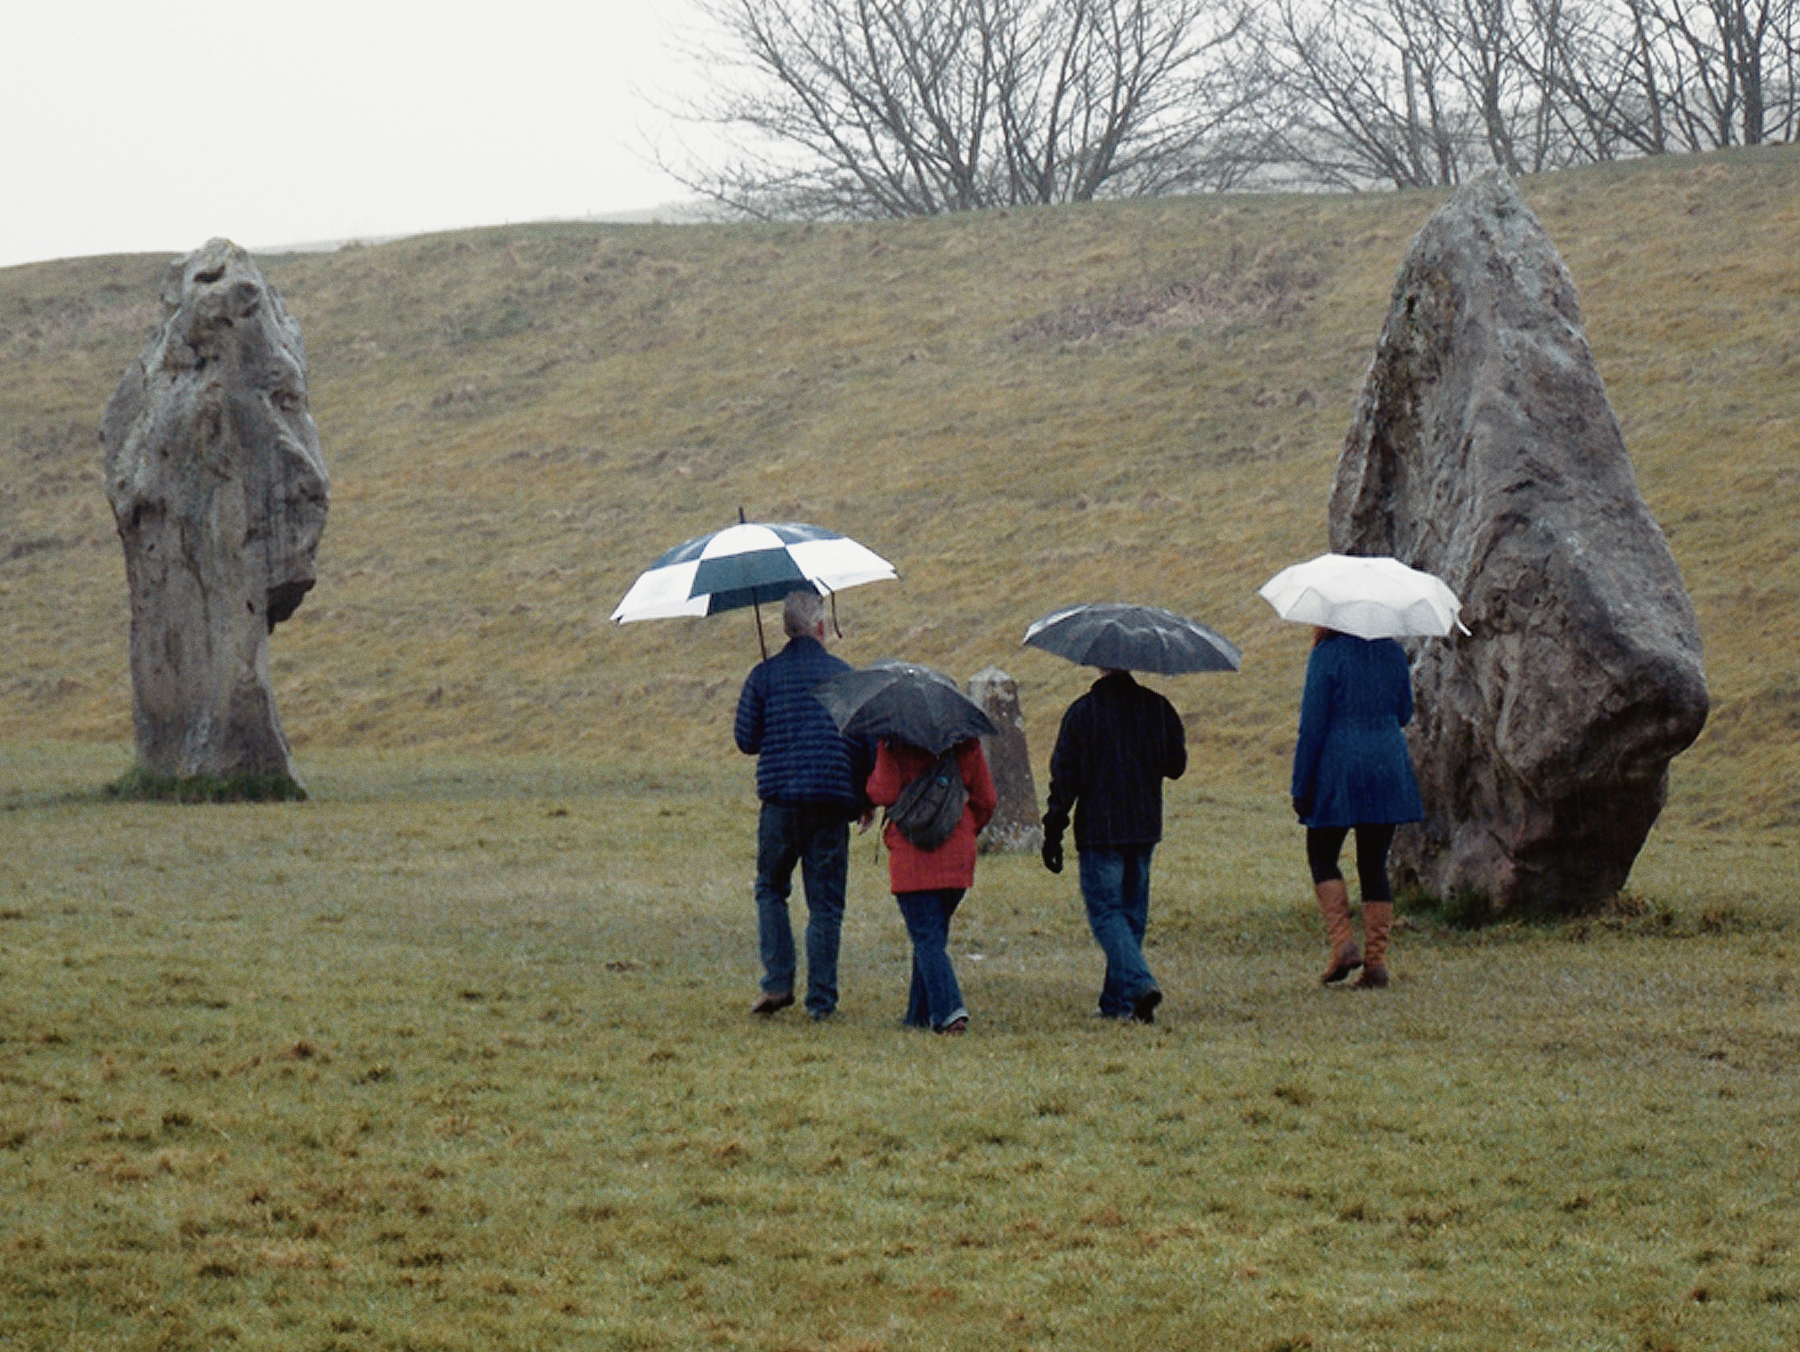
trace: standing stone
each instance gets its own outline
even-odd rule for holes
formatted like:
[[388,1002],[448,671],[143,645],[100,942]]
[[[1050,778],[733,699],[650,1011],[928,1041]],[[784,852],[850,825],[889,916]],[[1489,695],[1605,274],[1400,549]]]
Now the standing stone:
[[163,324],[120,382],[100,427],[107,489],[125,556],[130,595],[134,730],[140,769],[157,778],[256,776],[297,781],[269,681],[268,634],[295,611],[316,579],[316,553],[328,509],[328,480],[308,402],[301,330],[247,252],[217,238],[167,269],[161,287]]
[[980,847],[989,852],[1025,852],[1038,850],[1042,840],[1039,810],[1016,682],[1003,671],[991,665],[976,673],[969,681],[969,697],[983,709],[998,730],[996,735],[981,739],[998,799],[995,813],[981,836]]
[[1587,341],[1572,280],[1543,229],[1505,175],[1492,173],[1458,193],[1418,234],[1405,261],[1338,468],[1330,510],[1330,543],[1340,553],[1389,554],[1443,577],[1462,599],[1469,634],[1412,643],[1417,712],[1409,734],[1428,816],[1422,830],[1402,829],[1393,854],[1395,882],[1438,896],[1478,894],[1499,910],[1518,905],[1569,913],[1593,907],[1620,889],[1665,800],[1668,762],[1698,736],[1709,707],[1697,621],[1675,561],[1642,496]]

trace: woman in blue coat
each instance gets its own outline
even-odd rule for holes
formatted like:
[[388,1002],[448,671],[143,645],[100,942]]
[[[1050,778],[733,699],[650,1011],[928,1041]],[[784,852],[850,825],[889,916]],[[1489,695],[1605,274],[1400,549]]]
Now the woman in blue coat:
[[[1290,789],[1296,814],[1307,829],[1307,853],[1318,901],[1332,947],[1331,961],[1321,979],[1326,985],[1342,980],[1360,966],[1359,988],[1383,988],[1389,984],[1386,957],[1393,907],[1386,862],[1397,824],[1422,819],[1422,805],[1403,730],[1413,714],[1411,674],[1403,647],[1392,638],[1370,640],[1319,628],[1309,657]],[[1350,830],[1355,829],[1357,867],[1363,907],[1365,950],[1360,953],[1352,935],[1347,886],[1337,860]]]

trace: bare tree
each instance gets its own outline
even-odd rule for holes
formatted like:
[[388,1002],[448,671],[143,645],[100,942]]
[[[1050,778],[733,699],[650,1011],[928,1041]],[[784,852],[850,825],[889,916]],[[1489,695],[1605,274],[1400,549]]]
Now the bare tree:
[[1278,95],[1258,102],[1263,156],[1251,181],[1286,181],[1321,187],[1448,185],[1492,164],[1520,174],[1637,154],[1655,154],[1793,138],[1800,125],[1796,81],[1798,0],[1274,0],[1261,6],[1249,31],[1266,86]]
[[1219,186],[1237,172],[1234,158],[1216,153],[1210,143],[1243,91],[1208,79],[1208,58],[1233,32],[1214,0],[701,0],[724,43],[700,54],[723,77],[712,96],[686,111],[700,121],[735,134],[736,158],[698,170],[673,169],[682,180],[729,211],[756,216],[814,218],[917,216],[992,206],[1072,201]]
[[1468,135],[1468,115],[1455,98],[1450,56],[1442,29],[1427,7],[1412,0],[1274,0],[1262,7],[1251,28],[1255,63],[1267,92],[1255,108],[1269,160],[1261,177],[1330,188],[1417,187],[1458,182],[1466,167],[1461,147]]
[[908,216],[995,206],[1238,187],[1405,188],[1455,184],[1495,164],[1517,175],[1624,157],[1794,139],[1800,131],[1800,0],[699,0],[725,39],[707,58],[726,75],[694,117],[741,134],[735,161],[676,176],[732,212],[777,218]]
[[1792,135],[1795,127],[1796,4],[1785,0],[1624,0],[1643,47],[1640,67],[1655,84],[1661,118],[1673,129],[1682,149],[1698,149],[1755,144]]

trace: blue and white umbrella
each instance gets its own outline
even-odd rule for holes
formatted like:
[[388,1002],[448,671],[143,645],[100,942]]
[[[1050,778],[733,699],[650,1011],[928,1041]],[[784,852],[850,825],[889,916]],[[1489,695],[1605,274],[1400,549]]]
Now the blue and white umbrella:
[[639,576],[609,618],[616,623],[686,616],[702,616],[783,599],[790,592],[806,588],[826,596],[855,585],[898,577],[893,565],[862,545],[838,533],[806,523],[740,523],[669,549]]

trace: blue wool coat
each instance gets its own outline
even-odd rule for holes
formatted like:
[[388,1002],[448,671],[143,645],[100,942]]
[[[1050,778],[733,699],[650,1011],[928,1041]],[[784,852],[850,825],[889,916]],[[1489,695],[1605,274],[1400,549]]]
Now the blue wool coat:
[[1366,640],[1347,634],[1332,634],[1314,646],[1309,659],[1290,792],[1298,805],[1311,804],[1302,819],[1308,827],[1342,827],[1415,821],[1423,818],[1421,799],[1402,728],[1412,719],[1413,701],[1410,670],[1403,647],[1393,639]]
[[852,669],[811,636],[800,636],[751,670],[742,689],[734,723],[735,742],[743,753],[757,755],[756,783],[759,799],[784,804],[841,804],[851,816],[866,802],[861,789],[868,772],[858,748],[845,740],[829,712],[812,691],[826,679]]

